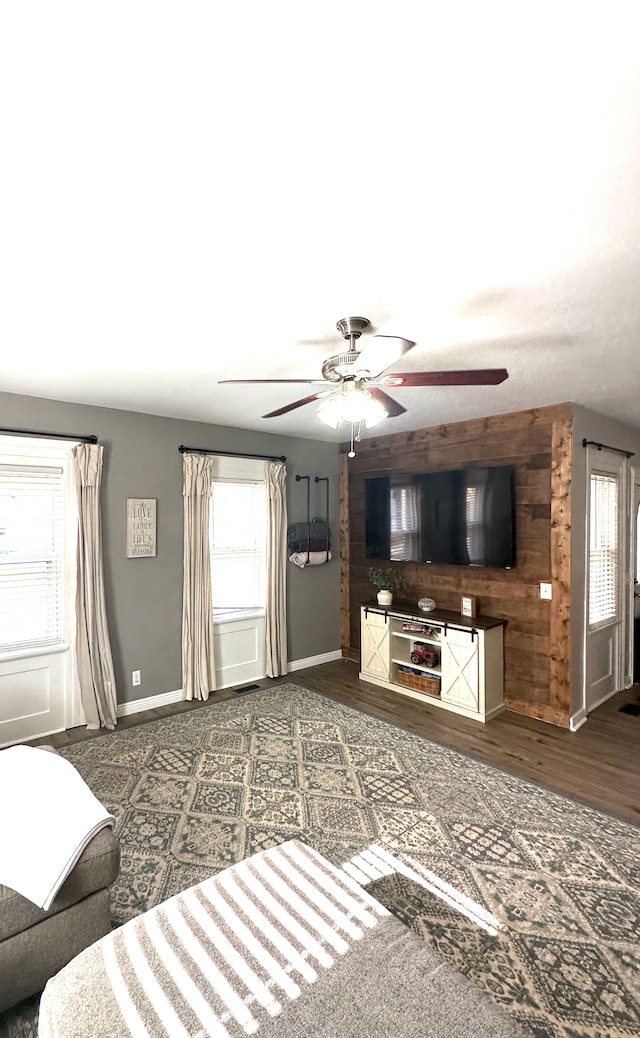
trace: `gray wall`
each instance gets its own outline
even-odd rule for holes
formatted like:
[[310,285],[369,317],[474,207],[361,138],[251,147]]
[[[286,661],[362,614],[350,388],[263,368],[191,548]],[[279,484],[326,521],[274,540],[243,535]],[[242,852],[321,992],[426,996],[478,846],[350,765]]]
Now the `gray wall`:
[[573,406],[572,508],[571,557],[571,621],[572,643],[572,715],[581,708],[584,676],[584,654],[585,650],[584,615],[586,596],[586,511],[587,507],[586,450],[582,445],[583,439],[592,440],[635,453],[635,457],[630,459],[630,465],[640,466],[640,430],[630,427],[578,405]]
[[[70,434],[96,434],[105,448],[102,505],[105,579],[108,617],[117,684],[118,702],[124,703],[181,688],[181,632],[183,545],[182,459],[177,447],[181,444],[237,452],[273,454],[287,456],[289,523],[306,518],[306,494],[303,481],[296,484],[295,474],[329,476],[334,558],[329,564],[302,570],[288,564],[288,660],[295,661],[339,650],[338,446],[334,444],[78,404],[0,393],[0,426]],[[157,498],[157,557],[127,560],[125,538],[126,498]],[[324,514],[324,484],[312,485],[312,514]],[[141,669],[142,685],[131,688],[131,670]]]

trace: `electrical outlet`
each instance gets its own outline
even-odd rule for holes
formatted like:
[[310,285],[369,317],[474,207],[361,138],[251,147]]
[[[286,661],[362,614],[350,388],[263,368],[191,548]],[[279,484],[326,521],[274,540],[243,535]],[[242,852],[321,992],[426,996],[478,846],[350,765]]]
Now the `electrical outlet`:
[[541,600],[552,600],[552,584],[549,582],[540,582],[539,589],[540,587],[540,592],[539,592]]
[[133,670],[132,673],[132,685],[137,686],[141,684],[141,670]]

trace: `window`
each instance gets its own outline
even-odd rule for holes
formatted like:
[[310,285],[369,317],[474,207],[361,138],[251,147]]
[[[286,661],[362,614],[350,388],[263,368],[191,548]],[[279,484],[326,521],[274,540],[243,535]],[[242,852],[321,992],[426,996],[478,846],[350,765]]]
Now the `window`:
[[0,656],[52,647],[63,642],[65,612],[64,607],[64,494],[63,471],[61,467],[0,464]]
[[266,494],[264,482],[223,480],[213,479],[210,518],[210,550],[213,610],[215,617],[240,610],[264,608],[266,593]]
[[589,551],[589,625],[593,627],[616,619],[619,611],[619,588],[618,477],[592,472],[590,483],[590,528]]

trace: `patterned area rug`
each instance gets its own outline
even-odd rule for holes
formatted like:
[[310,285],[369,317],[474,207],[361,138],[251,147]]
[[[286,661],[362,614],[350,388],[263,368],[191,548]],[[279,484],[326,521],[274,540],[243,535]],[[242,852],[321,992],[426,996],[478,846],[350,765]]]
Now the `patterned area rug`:
[[[640,860],[637,828],[302,688],[289,683],[65,748],[64,752],[115,817],[122,847],[122,870],[112,893],[113,920],[117,925],[234,862],[293,837],[301,838],[336,864],[347,866],[377,898],[539,1038],[628,1038],[640,1034]],[[33,1029],[33,1005],[4,1016],[5,1035],[28,1036]]]

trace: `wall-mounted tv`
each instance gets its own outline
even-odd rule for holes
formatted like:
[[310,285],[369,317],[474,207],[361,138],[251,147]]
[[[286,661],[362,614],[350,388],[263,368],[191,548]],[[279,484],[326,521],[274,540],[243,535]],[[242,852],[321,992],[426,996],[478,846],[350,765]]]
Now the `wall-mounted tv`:
[[515,476],[512,466],[495,466],[416,474],[399,474],[365,479],[366,557],[376,559],[511,569],[515,564]]

